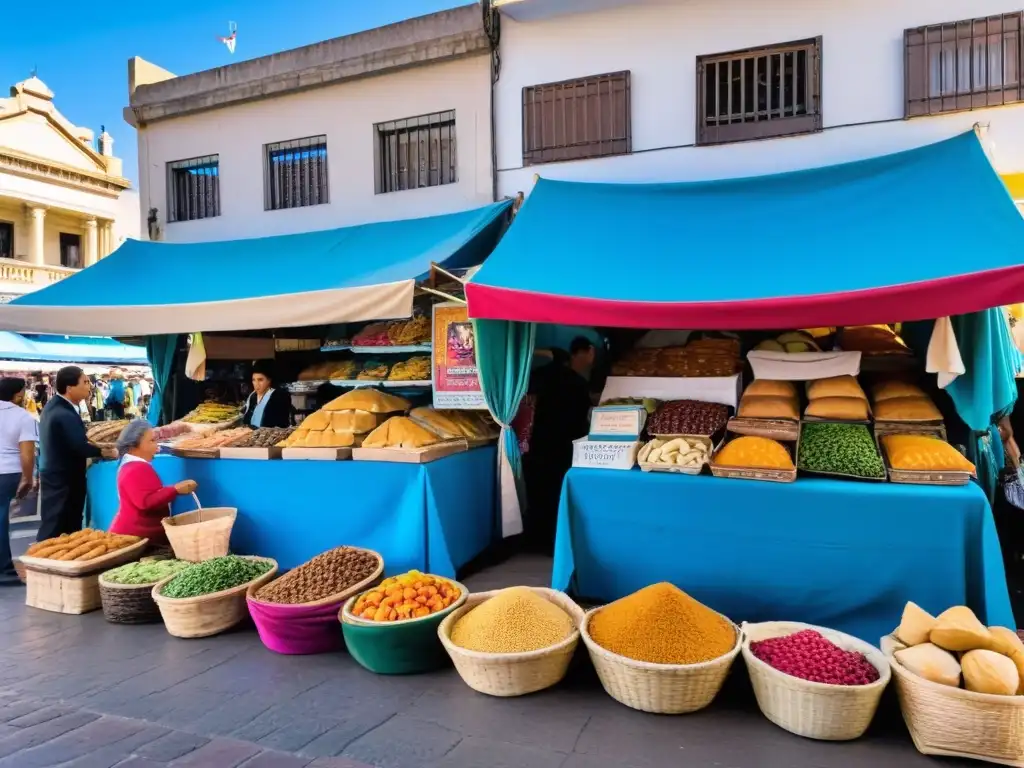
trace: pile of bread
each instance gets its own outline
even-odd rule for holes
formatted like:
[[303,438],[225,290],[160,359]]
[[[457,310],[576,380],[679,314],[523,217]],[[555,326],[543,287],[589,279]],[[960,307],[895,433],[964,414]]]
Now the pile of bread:
[[342,448],[359,446],[368,447],[419,449],[448,440],[470,438],[490,438],[497,429],[486,413],[471,411],[447,411],[424,407],[411,409],[410,401],[372,388],[359,388],[343,394],[308,416],[290,436],[277,445],[286,448]]
[[967,690],[979,693],[1009,696],[1024,695],[1024,644],[1015,632],[1003,627],[985,627],[970,609],[964,606],[953,607],[934,617],[912,602],[906,605],[896,637],[902,647],[893,654],[896,661],[911,673],[937,684],[958,688],[962,686]]

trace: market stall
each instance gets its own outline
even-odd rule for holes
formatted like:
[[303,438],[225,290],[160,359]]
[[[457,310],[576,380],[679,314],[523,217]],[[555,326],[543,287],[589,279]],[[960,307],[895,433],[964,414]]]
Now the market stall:
[[[422,310],[417,283],[436,267],[455,271],[482,262],[506,227],[509,202],[455,214],[258,239],[192,244],[171,244],[129,241],[100,263],[50,287],[0,308],[0,325],[22,332],[145,335],[156,388],[151,413],[165,416],[157,435],[175,455],[157,458],[157,468],[169,480],[196,479],[203,505],[238,507],[231,545],[239,552],[267,555],[289,568],[338,543],[372,546],[392,563],[450,574],[483,551],[495,537],[495,456],[486,420],[462,419],[432,408],[431,319]],[[296,423],[251,431],[243,425],[238,393],[215,387],[206,373],[223,353],[244,386],[253,357],[277,357],[280,369],[301,378],[293,398],[326,387],[332,394],[298,410]],[[107,526],[117,509],[116,465],[101,463],[90,469],[89,494],[93,524]],[[199,392],[199,405],[177,403],[170,386],[187,368]],[[108,424],[89,438],[103,446],[115,440],[118,424]],[[345,405],[337,393],[371,392],[357,403]]]
[[[519,383],[523,359],[532,356],[531,327],[538,322],[625,328],[751,331],[930,321],[950,338],[957,355],[928,355],[929,372],[943,374],[946,394],[970,431],[967,450],[981,480],[999,444],[993,420],[1014,401],[1002,381],[1020,367],[1007,353],[999,307],[1024,297],[1024,266],[1019,257],[1024,225],[973,131],[936,144],[851,164],[750,179],[655,185],[595,184],[540,180],[496,250],[466,288],[470,314],[477,322],[485,386],[492,380]],[[788,468],[775,471],[716,465],[722,449],[742,435],[725,424],[742,407],[736,378],[752,379],[745,358],[751,348],[741,334],[734,339],[639,352],[624,364],[623,377],[694,377],[706,383],[689,394],[630,392],[641,411],[643,398],[673,399],[665,406],[716,405],[722,418],[705,434],[706,447],[669,445],[685,428],[638,426],[619,441],[584,441],[562,488],[552,586],[595,600],[613,600],[651,581],[669,580],[735,615],[754,620],[768,615],[833,626],[874,643],[900,605],[913,598],[932,610],[965,601],[991,624],[1014,625],[991,509],[982,488],[970,485],[898,485],[879,452],[886,436],[872,416],[878,406],[857,354],[852,371],[772,376],[800,383],[772,404],[787,434],[761,429],[746,447],[779,449]],[[865,439],[880,476],[822,480],[799,444],[821,429],[807,424],[833,420]],[[858,391],[855,400],[863,413],[820,416],[805,394],[805,382],[826,376],[849,380]],[[636,466],[637,449],[658,447],[695,467]],[[924,369],[924,352],[915,360],[909,350],[885,376]],[[560,224],[600,210],[603,226],[567,230]],[[766,347],[784,364],[798,361],[782,335]],[[810,346],[799,349],[827,367],[845,363],[841,352],[815,352]],[[938,199],[917,194],[955,175],[958,188]],[[776,224],[800,210],[798,237],[777,236]],[[927,413],[933,442],[949,449],[944,425]],[[723,250],[727,233],[749,233],[751,242]],[[498,351],[485,345],[489,338],[516,340]]]

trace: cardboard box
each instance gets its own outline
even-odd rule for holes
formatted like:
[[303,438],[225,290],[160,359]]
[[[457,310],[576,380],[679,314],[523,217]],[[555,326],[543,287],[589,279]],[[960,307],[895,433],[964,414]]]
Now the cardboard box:
[[641,445],[641,441],[599,440],[590,440],[586,438],[581,438],[574,441],[573,446],[573,467],[629,470],[634,466],[637,454]]
[[588,439],[592,440],[617,441],[635,441],[640,437],[647,419],[647,411],[643,406],[621,405],[607,405],[593,408],[591,412],[590,425]]

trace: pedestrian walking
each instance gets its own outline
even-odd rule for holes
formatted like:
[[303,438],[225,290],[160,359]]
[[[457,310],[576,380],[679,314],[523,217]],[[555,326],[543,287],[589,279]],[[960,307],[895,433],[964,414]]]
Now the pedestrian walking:
[[90,395],[91,383],[80,367],[67,366],[58,372],[56,380],[57,395],[49,400],[42,413],[39,430],[40,448],[40,469],[41,523],[38,534],[39,541],[81,529],[86,496],[86,461],[91,458],[116,458],[116,452],[111,449],[102,450],[88,442],[84,425],[79,412],[79,404]]
[[20,581],[13,566],[9,533],[11,504],[14,499],[23,499],[34,486],[35,454],[38,437],[38,422],[23,406],[27,392],[26,381],[20,378],[7,377],[0,379],[0,586],[19,585]]

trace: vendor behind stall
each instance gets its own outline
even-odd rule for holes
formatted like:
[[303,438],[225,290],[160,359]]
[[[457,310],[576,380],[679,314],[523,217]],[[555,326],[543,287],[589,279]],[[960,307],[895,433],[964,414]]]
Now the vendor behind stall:
[[274,388],[275,371],[273,361],[265,360],[254,363],[252,377],[253,391],[247,399],[243,416],[243,422],[252,428],[267,427],[285,428],[291,426],[291,397],[287,390]]
[[170,515],[170,503],[178,495],[186,495],[194,492],[198,484],[192,480],[183,480],[171,486],[164,486],[151,463],[158,450],[152,427],[149,423],[143,420],[134,420],[122,430],[116,444],[121,463],[117,475],[117,486],[119,507],[110,529],[114,533],[144,537],[149,539],[150,544],[166,544],[167,540],[161,521]]

